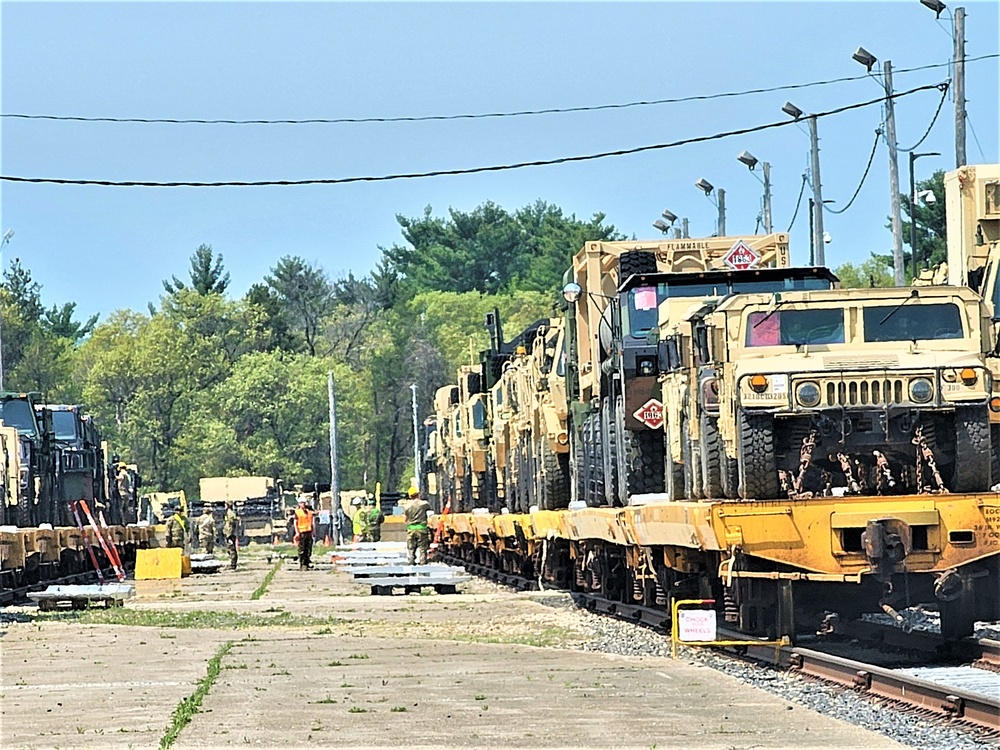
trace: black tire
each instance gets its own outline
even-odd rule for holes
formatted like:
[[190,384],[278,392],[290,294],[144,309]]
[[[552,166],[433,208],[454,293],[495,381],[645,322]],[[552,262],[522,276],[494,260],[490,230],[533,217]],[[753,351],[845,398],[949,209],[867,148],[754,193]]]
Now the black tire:
[[777,473],[774,445],[774,420],[770,415],[740,413],[739,418],[741,440],[740,453],[740,494],[744,499],[763,500],[778,499],[780,490]]
[[991,476],[993,461],[991,442],[991,432],[987,407],[983,406],[956,407],[955,414],[955,431],[956,435],[955,458],[952,481],[952,491],[959,493],[988,491],[991,485]]
[[634,250],[622,253],[619,259],[619,283],[624,282],[628,278],[633,275],[649,274],[657,272],[657,265],[655,253],[644,251]]
[[739,498],[739,465],[738,460],[731,458],[726,454],[724,444],[720,441],[719,450],[720,474],[720,484],[722,491],[722,496],[727,499],[735,499]]
[[664,491],[670,501],[683,499],[685,482],[683,469],[682,465],[674,463],[670,447],[673,440],[672,431],[679,428],[675,425],[668,425],[665,433],[664,448]]
[[665,491],[664,471],[665,449],[664,432],[649,430],[625,431],[628,454],[628,479],[629,495],[656,493],[661,493]]
[[1000,425],[990,425],[991,437],[991,453],[992,457],[991,472],[991,487],[1000,483]]
[[700,418],[701,442],[702,446],[700,463],[703,494],[706,499],[715,499],[725,497],[722,485],[721,463],[722,443],[719,432],[717,418],[702,414]]
[[461,501],[459,502],[460,512],[464,512],[471,511],[474,506],[474,502],[472,498],[472,477],[468,466],[466,466],[463,475],[461,483]]
[[541,506],[546,510],[554,510],[567,508],[570,500],[570,485],[568,453],[557,454],[550,449],[547,438],[543,438],[541,447],[544,473],[542,500]]

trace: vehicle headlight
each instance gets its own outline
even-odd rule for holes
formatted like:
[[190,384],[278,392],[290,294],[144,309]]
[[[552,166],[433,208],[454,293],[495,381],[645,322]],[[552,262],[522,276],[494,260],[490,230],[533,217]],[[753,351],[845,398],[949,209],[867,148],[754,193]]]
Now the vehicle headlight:
[[650,376],[656,373],[657,364],[655,358],[648,357],[637,358],[637,368],[639,375],[646,376]]
[[927,403],[932,399],[934,392],[932,383],[926,378],[918,378],[911,381],[909,385],[909,394],[912,401],[916,403]]
[[818,385],[813,382],[804,382],[797,387],[796,392],[796,398],[799,404],[805,407],[809,408],[817,406],[820,401],[821,393]]

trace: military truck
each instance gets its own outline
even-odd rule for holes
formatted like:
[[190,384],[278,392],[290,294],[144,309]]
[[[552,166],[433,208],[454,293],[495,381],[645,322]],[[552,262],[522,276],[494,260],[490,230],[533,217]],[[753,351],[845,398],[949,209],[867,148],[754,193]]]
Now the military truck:
[[241,477],[208,477],[199,479],[200,502],[192,505],[192,512],[201,513],[205,504],[210,504],[220,529],[226,501],[232,501],[242,523],[241,545],[251,542],[271,543],[276,529],[285,530],[285,516],[283,510],[283,482],[269,477],[245,476]]
[[40,407],[41,394],[33,392],[0,392],[0,420],[5,425],[16,429],[20,439],[21,486],[15,521],[17,526],[30,527],[45,523],[58,525],[55,485],[56,479],[55,454],[51,411]]
[[17,526],[19,515],[23,509],[19,506],[25,503],[22,493],[21,440],[18,432],[14,427],[10,427],[0,424],[0,490],[2,497],[0,504],[0,526]]
[[84,406],[59,404],[55,405],[36,405],[36,415],[41,419],[45,410],[51,413],[53,429],[52,443],[54,451],[56,506],[55,517],[58,524],[72,527],[76,522],[71,510],[71,503],[78,500],[85,500],[90,508],[96,510],[104,509],[107,523],[118,525],[125,522],[124,504],[117,494],[109,495],[106,477],[109,469],[101,436],[91,416],[84,413]]
[[668,319],[677,321],[701,291],[688,286],[688,296],[675,299],[668,295],[669,287],[656,284],[634,284],[621,288],[632,277],[665,272],[679,277],[735,268],[788,267],[788,234],[778,233],[758,236],[681,239],[646,242],[588,242],[576,255],[565,279],[567,376],[568,419],[573,498],[591,505],[626,505],[633,496],[665,491],[665,446],[658,357],[659,309],[666,303]]
[[711,334],[719,371],[719,428],[724,459],[738,463],[739,496],[749,499],[797,498],[828,494],[914,494],[924,492],[982,492],[991,486],[991,442],[989,408],[992,380],[984,352],[988,351],[990,309],[974,291],[958,287],[926,287],[905,289],[859,289],[735,295],[723,300],[711,315]]

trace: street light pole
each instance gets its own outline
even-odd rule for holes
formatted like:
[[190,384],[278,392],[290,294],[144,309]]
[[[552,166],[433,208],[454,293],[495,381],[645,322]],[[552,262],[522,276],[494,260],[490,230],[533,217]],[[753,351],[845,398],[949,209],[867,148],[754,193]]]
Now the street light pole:
[[817,122],[815,114],[808,117],[811,143],[811,164],[813,195],[813,209],[811,213],[813,230],[812,235],[812,245],[815,249],[815,265],[825,268],[825,249],[823,239],[824,230],[823,221],[823,204],[820,168]]
[[718,236],[722,237],[726,235],[725,197],[725,191],[723,188],[719,188],[717,192],[718,198]]
[[414,446],[413,450],[414,454],[414,485],[420,492],[421,488],[420,453],[417,402],[416,392],[417,388],[416,384],[411,384],[410,388],[411,390],[412,412]]
[[330,439],[331,489],[332,509],[338,507],[340,503],[339,482],[339,473],[337,439],[336,404],[334,380],[333,372],[329,370],[328,376],[329,435]]
[[[15,234],[13,229],[9,228],[3,235],[0,241],[0,275],[2,275],[3,262],[2,261],[2,251],[4,246],[9,243],[11,239]],[[0,320],[0,391],[4,391],[4,371],[2,351],[2,320]]]
[[966,143],[965,78],[965,8],[961,7],[955,9],[954,20],[954,66],[955,128],[956,169],[966,165]]
[[771,195],[770,170],[770,163],[765,161],[762,165],[764,189],[764,204],[763,208],[764,216],[764,226],[766,234],[770,234],[772,230]]

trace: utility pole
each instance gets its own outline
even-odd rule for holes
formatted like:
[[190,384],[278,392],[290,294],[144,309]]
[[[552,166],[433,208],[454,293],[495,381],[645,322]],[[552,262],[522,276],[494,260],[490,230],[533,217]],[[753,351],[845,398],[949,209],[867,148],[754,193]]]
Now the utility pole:
[[765,234],[770,234],[772,231],[771,192],[770,177],[770,164],[766,161],[762,163],[764,194],[764,200],[763,213]]
[[815,266],[825,267],[825,248],[823,240],[823,210],[822,187],[820,171],[819,149],[817,123],[815,114],[808,117],[811,143],[811,173],[813,192],[813,204],[810,213],[812,230],[811,237],[811,257]]
[[421,483],[419,430],[418,423],[417,401],[416,392],[417,388],[416,384],[411,384],[410,388],[411,390],[413,431],[414,449],[414,485],[417,487],[418,491],[422,491]]
[[329,430],[330,444],[331,486],[332,507],[336,507],[340,503],[339,480],[339,471],[337,445],[336,404],[333,372],[329,370],[328,375]]
[[809,219],[810,241],[810,247],[809,260],[810,266],[816,266],[816,259],[815,255],[816,241],[814,224],[815,218],[815,200],[811,196],[809,199]]
[[725,191],[722,187],[717,190],[718,202],[718,236],[722,237],[726,235],[725,197]]
[[682,220],[682,238],[689,238],[689,220],[685,216]]
[[891,60],[884,61],[884,85],[886,97],[886,137],[889,154],[889,168],[891,199],[891,225],[893,237],[893,254],[894,282],[896,286],[903,286],[905,281],[902,240],[897,146],[894,107],[892,96],[893,89]]
[[965,98],[965,8],[960,7],[955,9],[954,20],[954,59],[955,134],[956,168],[967,165],[966,148],[966,121]]

